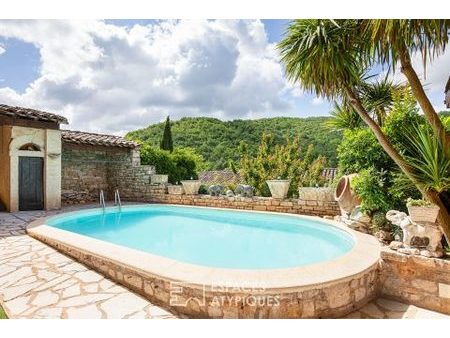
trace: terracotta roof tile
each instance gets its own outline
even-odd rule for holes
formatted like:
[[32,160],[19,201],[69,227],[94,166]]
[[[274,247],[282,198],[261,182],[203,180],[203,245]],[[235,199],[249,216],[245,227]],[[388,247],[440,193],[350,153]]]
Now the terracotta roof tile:
[[0,115],[16,118],[47,122],[54,122],[60,124],[69,124],[66,118],[62,116],[38,110],[28,108],[13,106],[6,105],[4,104],[0,104]]
[[136,142],[130,141],[124,138],[119,136],[100,134],[68,130],[62,130],[62,138],[63,142],[77,144],[93,145],[102,146],[118,147],[127,148],[135,148],[139,146]]
[[208,185],[217,184],[224,185],[233,184],[237,184],[242,183],[241,178],[239,174],[235,174],[230,170],[217,170],[215,171],[204,171],[199,174],[199,180],[204,184]]

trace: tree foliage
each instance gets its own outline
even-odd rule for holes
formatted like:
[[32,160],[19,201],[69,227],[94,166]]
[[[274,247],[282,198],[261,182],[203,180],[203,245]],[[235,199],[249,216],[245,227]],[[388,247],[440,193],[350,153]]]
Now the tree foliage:
[[169,182],[176,185],[180,180],[195,179],[198,177],[198,172],[204,169],[204,162],[202,157],[189,148],[176,148],[172,153],[166,150],[162,150],[148,145],[142,145],[140,150],[141,154],[141,163],[147,165],[154,165],[157,173],[169,175]]
[[165,150],[172,152],[173,150],[173,143],[171,129],[171,125],[169,116],[167,116],[165,123],[164,130],[160,145],[160,149]]
[[[239,161],[240,154],[237,150],[242,140],[247,144],[249,154],[255,155],[263,133],[269,133],[273,136],[275,144],[284,144],[286,136],[293,138],[298,137],[300,142],[302,155],[304,155],[309,144],[314,145],[313,154],[314,158],[321,155],[327,158],[327,166],[333,167],[337,166],[336,149],[342,137],[342,132],[327,129],[323,124],[331,118],[325,117],[293,118],[286,117],[251,120],[244,120],[222,121],[214,118],[199,117],[195,118],[185,118],[172,122],[173,142],[180,147],[191,147],[197,153],[202,155],[206,162],[207,169],[222,169],[229,168],[230,160],[236,163]],[[160,136],[164,128],[164,123],[152,124],[146,128],[128,133],[126,137],[154,147],[159,147]]]
[[292,138],[287,138],[284,144],[276,144],[272,134],[264,133],[259,144],[256,155],[251,155],[245,142],[241,142],[240,149],[241,157],[239,163],[240,172],[243,179],[246,183],[253,186],[258,194],[264,196],[270,196],[270,192],[266,183],[267,180],[280,178],[283,179],[291,179],[291,183],[288,195],[291,196],[297,192],[299,186],[312,186],[325,183],[321,177],[322,171],[327,160],[322,156],[314,158],[313,153],[313,146],[309,145],[304,155],[302,155],[300,142],[298,137]]

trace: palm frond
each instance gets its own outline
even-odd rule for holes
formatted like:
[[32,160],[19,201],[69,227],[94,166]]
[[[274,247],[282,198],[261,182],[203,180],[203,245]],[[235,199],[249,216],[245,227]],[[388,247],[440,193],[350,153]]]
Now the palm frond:
[[288,28],[283,39],[277,46],[280,51],[282,64],[284,64],[287,78],[294,83],[298,83],[306,91],[311,92],[318,96],[334,99],[341,96],[343,88],[347,86],[354,87],[361,82],[361,75],[370,65],[368,45],[366,49],[360,33],[357,20],[335,20],[304,19],[293,21]]
[[344,104],[340,105],[335,101],[334,104],[334,109],[329,114],[333,117],[326,122],[326,126],[334,130],[342,131],[343,130],[353,130],[364,126],[364,122],[358,114],[353,107]]
[[409,148],[409,155],[404,156],[407,162],[413,170],[417,181],[426,189],[433,189],[439,193],[446,190],[450,189],[450,160],[446,157],[444,149],[438,138],[434,136],[431,130],[425,126],[415,126],[412,132],[406,134],[406,143]]

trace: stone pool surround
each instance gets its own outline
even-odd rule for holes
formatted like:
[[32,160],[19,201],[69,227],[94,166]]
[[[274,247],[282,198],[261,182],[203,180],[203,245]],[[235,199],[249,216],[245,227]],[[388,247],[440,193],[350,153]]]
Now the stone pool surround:
[[[265,270],[245,270],[213,268],[185,263],[139,251],[45,225],[46,217],[30,223],[27,230],[30,235],[50,245],[117,282],[150,299],[153,303],[171,307],[174,311],[196,318],[334,318],[341,317],[361,307],[376,297],[377,293],[380,246],[377,240],[371,236],[356,232],[344,227],[337,222],[320,219],[322,221],[350,233],[355,241],[355,246],[349,253],[330,261],[296,268]],[[318,220],[316,217],[293,215],[293,216]]]

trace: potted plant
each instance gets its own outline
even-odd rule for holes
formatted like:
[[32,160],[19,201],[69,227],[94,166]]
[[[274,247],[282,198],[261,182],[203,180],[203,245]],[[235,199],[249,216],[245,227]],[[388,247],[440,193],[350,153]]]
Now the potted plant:
[[436,205],[428,201],[424,200],[416,200],[409,197],[407,201],[407,206],[410,219],[414,222],[428,222],[435,223],[439,212],[439,206]]
[[267,180],[266,182],[269,187],[271,194],[272,198],[282,199],[286,198],[289,188],[291,180],[289,179],[284,179],[284,180],[279,177],[275,180]]
[[194,180],[191,176],[191,179],[189,180],[185,180],[181,181],[181,183],[183,187],[183,189],[186,195],[196,195],[200,192],[199,191],[201,185],[201,181],[199,180]]

